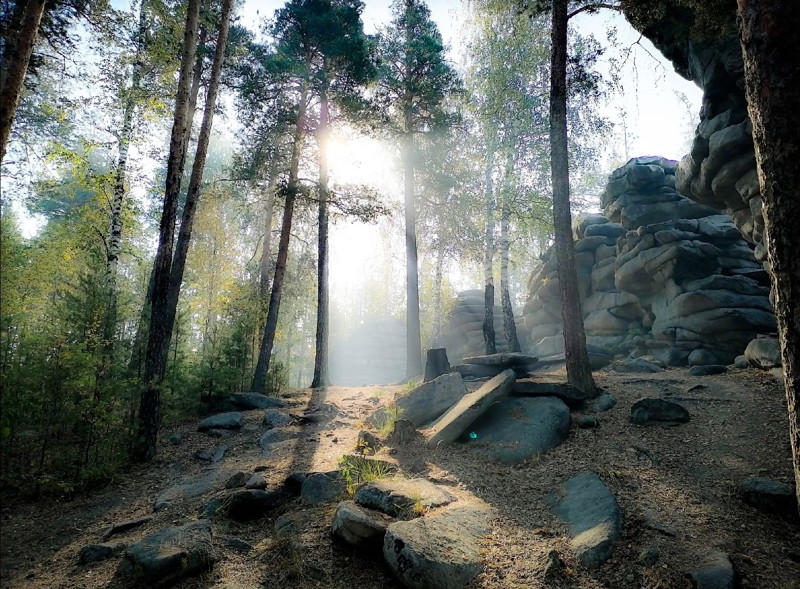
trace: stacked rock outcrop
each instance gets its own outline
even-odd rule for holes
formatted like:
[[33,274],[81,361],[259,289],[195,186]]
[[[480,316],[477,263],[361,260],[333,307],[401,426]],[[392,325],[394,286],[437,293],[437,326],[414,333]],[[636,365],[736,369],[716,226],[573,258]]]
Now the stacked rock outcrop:
[[744,87],[744,72],[741,46],[735,29],[735,4],[728,14],[717,14],[719,22],[727,22],[727,28],[715,38],[696,34],[695,16],[685,3],[666,2],[658,19],[642,23],[633,13],[638,9],[632,6],[627,17],[672,63],[678,74],[696,83],[704,91],[700,117],[690,152],[682,160],[675,173],[676,187],[679,193],[698,202],[727,212],[745,239],[755,245],[755,259],[766,264],[766,248],[763,240],[764,228],[751,125],[748,115]]
[[[679,195],[675,188],[676,162],[657,157],[636,158],[612,173],[602,198],[603,214],[587,217],[576,225],[574,234],[578,283],[588,344],[612,354],[650,354],[672,365],[683,365],[695,349],[707,350],[710,363],[731,363],[757,334],[775,331],[775,322],[769,301],[768,278],[729,216]],[[543,357],[564,352],[556,261],[551,250],[540,270],[530,278],[528,300],[524,308],[524,329],[533,343],[529,351]]]
[[[485,353],[485,346],[483,332],[483,325],[485,305],[484,300],[484,290],[469,290],[460,292],[456,298],[455,304],[444,325],[438,345],[447,349],[447,356],[452,364],[459,364],[466,357],[478,355]],[[505,336],[502,309],[499,305],[495,305],[493,319],[496,338],[497,353],[510,351]],[[521,318],[517,320],[518,336],[522,345],[522,336],[520,332],[522,325]]]

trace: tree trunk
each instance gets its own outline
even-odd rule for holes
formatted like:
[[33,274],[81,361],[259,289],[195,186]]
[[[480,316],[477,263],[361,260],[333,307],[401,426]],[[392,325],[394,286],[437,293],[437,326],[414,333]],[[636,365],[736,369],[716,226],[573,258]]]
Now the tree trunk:
[[147,21],[144,2],[141,3],[138,27],[136,34],[136,53],[131,74],[131,84],[126,96],[118,147],[119,151],[115,175],[107,254],[107,307],[104,330],[104,337],[109,352],[113,352],[113,331],[115,327],[117,314],[117,278],[118,262],[122,247],[122,214],[126,191],[126,176],[128,155],[133,129],[133,122],[138,94],[140,90],[142,64],[144,49],[144,40],[147,28]]
[[487,143],[487,150],[485,174],[485,200],[486,224],[484,267],[484,277],[485,285],[483,334],[486,354],[493,354],[497,353],[494,323],[494,294],[493,271],[494,241],[494,212],[495,208],[493,188],[494,146],[491,137]]
[[445,348],[435,348],[427,350],[427,355],[423,382],[428,382],[440,376],[451,372],[451,368],[447,356]]
[[434,280],[434,324],[433,341],[434,345],[438,345],[441,338],[442,326],[442,284],[443,278],[444,248],[443,244],[440,240],[437,252]]
[[589,395],[594,395],[596,390],[586,349],[584,328],[580,304],[572,234],[569,195],[569,175],[566,110],[567,102],[566,85],[568,0],[554,0],[552,12],[550,119],[551,168],[553,191],[554,232],[563,322],[567,376],[568,383]]
[[319,171],[318,243],[318,261],[317,276],[318,288],[314,372],[311,388],[325,387],[329,384],[328,377],[328,332],[329,322],[328,255],[328,177],[327,146],[329,118],[329,111],[327,93],[324,88],[320,94],[320,114],[318,130]]
[[416,201],[414,191],[414,160],[415,154],[413,108],[413,90],[407,86],[412,77],[413,64],[410,52],[410,47],[414,41],[412,28],[413,24],[409,18],[413,7],[413,0],[405,0],[405,11],[406,17],[404,78],[407,84],[402,103],[404,122],[403,152],[405,233],[407,277],[406,284],[407,306],[406,329],[406,375],[410,379],[422,374],[422,357],[419,290],[418,257],[416,226]]
[[277,178],[277,171],[273,162],[270,172],[264,211],[264,237],[262,243],[262,248],[259,266],[259,296],[264,305],[264,309],[266,312],[266,303],[269,290],[271,265],[270,263],[274,200],[274,194]]
[[795,227],[800,215],[800,201],[797,197],[797,187],[800,182],[797,165],[800,154],[800,112],[797,107],[800,102],[800,65],[795,58],[797,31],[800,26],[800,5],[796,2],[782,2],[775,0],[738,0],[738,23],[744,58],[745,85],[749,112],[752,123],[768,254],[780,344],[789,419],[789,432],[798,505],[800,510],[800,397],[800,263],[800,234]]
[[258,360],[251,385],[251,391],[264,393],[266,389],[266,378],[269,368],[277,325],[285,275],[293,216],[294,205],[298,188],[298,173],[307,103],[308,87],[304,86],[301,92],[297,119],[295,127],[291,160],[279,242],[275,272],[273,279],[269,307],[261,341]]
[[[182,281],[193,228],[193,224],[200,195],[200,188],[204,171],[216,103],[233,7],[233,0],[223,0],[218,36],[204,108],[203,117],[197,143],[196,153],[193,164],[173,261],[171,267],[169,289],[167,299],[167,307],[164,319],[169,334],[175,319]],[[169,336],[163,349],[169,347]]]
[[39,27],[45,8],[46,0],[28,0],[22,10],[22,21],[16,36],[12,39],[7,39],[0,66],[0,164],[4,161],[8,142],[16,111]]
[[507,159],[504,177],[504,183],[501,210],[500,245],[500,262],[501,300],[506,341],[510,352],[520,352],[521,350],[518,339],[510,295],[509,282],[509,253],[510,245],[509,234],[510,214],[511,210],[510,202],[512,186],[511,179],[514,165],[513,157],[510,152]]
[[138,441],[137,456],[141,461],[150,461],[155,455],[159,420],[161,382],[165,371],[164,344],[169,341],[172,325],[166,326],[165,319],[171,267],[176,216],[183,166],[184,143],[187,121],[187,110],[192,67],[196,50],[200,0],[189,0],[178,84],[175,103],[173,124],[168,161],[164,203],[159,231],[159,244],[154,263],[153,293],[151,307],[151,317],[143,378],[144,390],[142,394],[139,411],[140,432]]

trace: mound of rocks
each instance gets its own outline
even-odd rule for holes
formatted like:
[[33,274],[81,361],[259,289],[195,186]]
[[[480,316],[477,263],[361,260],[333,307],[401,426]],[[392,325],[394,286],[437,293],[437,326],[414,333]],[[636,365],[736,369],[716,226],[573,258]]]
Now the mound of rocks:
[[[612,173],[602,197],[603,214],[591,215],[577,223],[574,230],[577,274],[588,347],[612,354],[650,355],[670,365],[687,365],[690,353],[703,349],[707,364],[730,364],[758,334],[775,330],[775,320],[769,300],[768,277],[755,258],[751,247],[743,238],[732,219],[718,210],[686,198],[675,190],[677,162],[658,157],[635,158]],[[523,310],[525,332],[532,343],[530,351],[543,357],[564,353],[556,259],[553,250],[544,255],[544,264],[530,277],[527,302]]]
[[[469,290],[458,293],[453,309],[448,316],[442,329],[442,334],[439,340],[439,347],[447,348],[447,356],[453,364],[460,364],[465,357],[483,354],[485,350],[485,345],[483,333],[483,324],[485,312],[484,290]],[[509,352],[505,336],[502,309],[499,305],[495,305],[493,317],[497,352]],[[524,345],[521,333],[522,319],[518,318],[516,322],[517,332],[520,339],[520,344]]]

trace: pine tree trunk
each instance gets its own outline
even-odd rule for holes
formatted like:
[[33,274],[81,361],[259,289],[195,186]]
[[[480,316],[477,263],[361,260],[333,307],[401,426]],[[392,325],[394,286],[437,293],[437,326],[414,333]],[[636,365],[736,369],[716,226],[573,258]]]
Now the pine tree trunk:
[[276,333],[287,262],[293,215],[294,206],[298,188],[298,177],[299,165],[307,105],[308,89],[305,85],[301,92],[297,118],[294,135],[288,182],[287,187],[275,271],[273,279],[269,307],[259,350],[258,360],[251,385],[251,391],[262,393],[266,392],[266,378],[269,368]]
[[320,92],[320,113],[318,131],[319,171],[318,241],[318,256],[317,279],[318,286],[314,371],[311,388],[325,387],[329,384],[328,377],[328,330],[329,324],[328,253],[328,175],[327,146],[329,118],[329,110],[326,89]]
[[550,119],[551,167],[552,176],[555,243],[560,291],[564,333],[567,376],[568,383],[589,395],[594,395],[596,390],[586,349],[584,328],[577,284],[577,276],[572,235],[569,196],[569,176],[566,109],[567,103],[566,85],[568,0],[554,0],[552,12]]
[[752,123],[769,261],[771,267],[772,289],[779,334],[789,421],[789,435],[792,452],[798,507],[800,511],[800,390],[800,255],[800,233],[795,228],[800,215],[800,201],[796,192],[800,181],[797,165],[800,156],[800,63],[796,60],[797,32],[800,27],[800,5],[796,2],[772,0],[738,0],[738,23],[744,58],[745,85],[749,112]]
[[493,354],[497,353],[496,344],[496,338],[494,324],[494,294],[493,271],[494,241],[494,215],[495,207],[493,185],[494,151],[493,141],[489,139],[487,146],[487,150],[485,174],[485,201],[486,225],[484,263],[484,313],[483,332],[486,354]]
[[262,248],[259,266],[259,296],[264,305],[264,310],[266,310],[267,295],[269,291],[271,263],[271,252],[272,232],[274,201],[274,193],[276,185],[277,171],[273,163],[270,173],[267,191],[265,196],[264,219],[264,237],[262,243]]
[[509,255],[510,243],[509,236],[510,214],[511,210],[510,205],[511,192],[512,188],[510,178],[513,173],[513,157],[510,153],[507,158],[504,180],[504,187],[502,196],[500,234],[500,263],[501,300],[506,341],[510,352],[520,352],[521,350],[518,339],[510,295],[509,282]]
[[19,100],[41,20],[45,10],[46,0],[28,0],[22,10],[22,21],[15,37],[6,41],[6,47],[0,60],[0,164],[4,161],[11,130]]
[[187,110],[192,66],[195,58],[200,0],[189,0],[188,4],[181,62],[168,161],[164,203],[159,231],[159,246],[156,254],[148,341],[143,378],[144,391],[141,398],[139,412],[139,432],[136,455],[141,461],[149,461],[155,456],[158,429],[160,418],[160,396],[161,384],[165,371],[165,350],[171,334],[172,325],[167,326],[165,322],[178,200],[183,169],[184,140],[187,123]]
[[[175,320],[184,271],[193,229],[193,225],[200,196],[200,188],[204,171],[210,137],[224,59],[234,0],[223,0],[217,43],[207,90],[202,122],[197,142],[197,146],[185,202],[171,270],[166,312],[164,318],[168,335]],[[169,348],[169,336],[163,348]]]

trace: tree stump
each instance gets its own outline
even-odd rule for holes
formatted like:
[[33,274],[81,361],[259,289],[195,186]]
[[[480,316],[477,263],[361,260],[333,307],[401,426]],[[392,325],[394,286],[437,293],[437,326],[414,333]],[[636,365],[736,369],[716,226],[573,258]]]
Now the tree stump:
[[399,419],[395,422],[393,431],[387,440],[390,445],[394,447],[402,446],[411,442],[417,434],[416,428],[413,422],[403,419]]
[[438,377],[451,372],[451,368],[447,357],[445,348],[436,348],[427,350],[427,356],[423,382],[428,382]]

